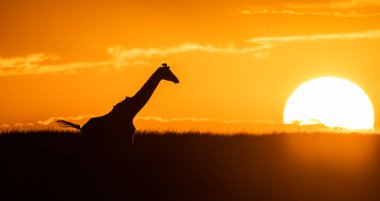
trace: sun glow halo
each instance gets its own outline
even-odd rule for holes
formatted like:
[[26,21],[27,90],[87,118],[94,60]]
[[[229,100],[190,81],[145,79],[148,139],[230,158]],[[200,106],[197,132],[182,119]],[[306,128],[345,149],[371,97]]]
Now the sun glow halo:
[[284,124],[290,124],[298,122],[301,125],[307,125],[320,123],[328,127],[339,127],[349,129],[372,129],[374,125],[374,111],[370,99],[362,89],[351,81],[345,79],[334,77],[320,77],[306,82],[301,85],[292,93],[287,102],[284,111]]

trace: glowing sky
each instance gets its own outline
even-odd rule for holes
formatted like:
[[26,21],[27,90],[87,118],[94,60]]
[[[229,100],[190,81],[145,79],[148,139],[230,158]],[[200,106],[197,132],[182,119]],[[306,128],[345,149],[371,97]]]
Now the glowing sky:
[[132,96],[163,61],[168,63],[181,82],[178,86],[167,82],[161,83],[151,100],[139,114],[139,128],[165,128],[170,123],[177,130],[200,129],[242,129],[250,127],[261,129],[262,125],[281,123],[284,108],[287,98],[303,82],[319,76],[332,76],[343,77],[359,85],[371,99],[375,110],[375,126],[380,126],[380,94],[378,90],[380,86],[380,56],[380,1],[374,0],[279,0],[189,1],[146,0],[134,1],[110,0],[75,1],[71,0],[1,0],[0,5],[0,82],[2,93],[0,100],[0,123],[3,127],[28,124],[33,125],[48,123],[56,117],[64,117],[70,120],[78,120],[89,115],[103,115],[126,96]]

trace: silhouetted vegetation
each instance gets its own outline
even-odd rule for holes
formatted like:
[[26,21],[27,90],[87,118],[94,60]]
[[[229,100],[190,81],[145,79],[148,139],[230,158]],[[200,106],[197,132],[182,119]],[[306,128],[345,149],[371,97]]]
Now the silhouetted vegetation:
[[258,136],[248,135],[227,136],[184,133],[180,134],[173,133],[163,134],[151,133],[137,134],[131,148],[125,156],[112,159],[100,158],[96,162],[88,160],[88,153],[82,149],[79,133],[49,131],[37,132],[13,132],[0,135],[1,180],[0,200],[205,200],[316,200],[380,200],[380,135],[302,134],[282,134]]

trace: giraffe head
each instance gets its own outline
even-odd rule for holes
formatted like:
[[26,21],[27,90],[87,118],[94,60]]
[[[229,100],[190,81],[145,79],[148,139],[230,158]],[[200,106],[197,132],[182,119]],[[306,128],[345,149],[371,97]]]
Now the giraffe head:
[[168,65],[165,63],[163,63],[161,67],[158,70],[160,77],[161,75],[161,79],[162,79],[173,82],[174,83],[179,83],[179,82],[178,78],[174,75],[170,69],[170,66],[166,66]]

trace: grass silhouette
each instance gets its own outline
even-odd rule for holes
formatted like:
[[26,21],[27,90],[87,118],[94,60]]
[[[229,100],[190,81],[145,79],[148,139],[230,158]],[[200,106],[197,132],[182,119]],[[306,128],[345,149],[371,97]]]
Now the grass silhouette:
[[131,149],[117,162],[105,159],[96,164],[89,163],[81,145],[80,134],[73,132],[45,131],[33,131],[29,132],[11,132],[0,134],[1,184],[1,200],[24,200],[28,199],[49,200],[280,200],[306,200],[310,201],[325,200],[380,200],[380,174],[380,136],[359,134],[282,134],[257,136],[251,135],[240,135],[228,136],[193,133],[166,133],[146,132],[137,134]]

